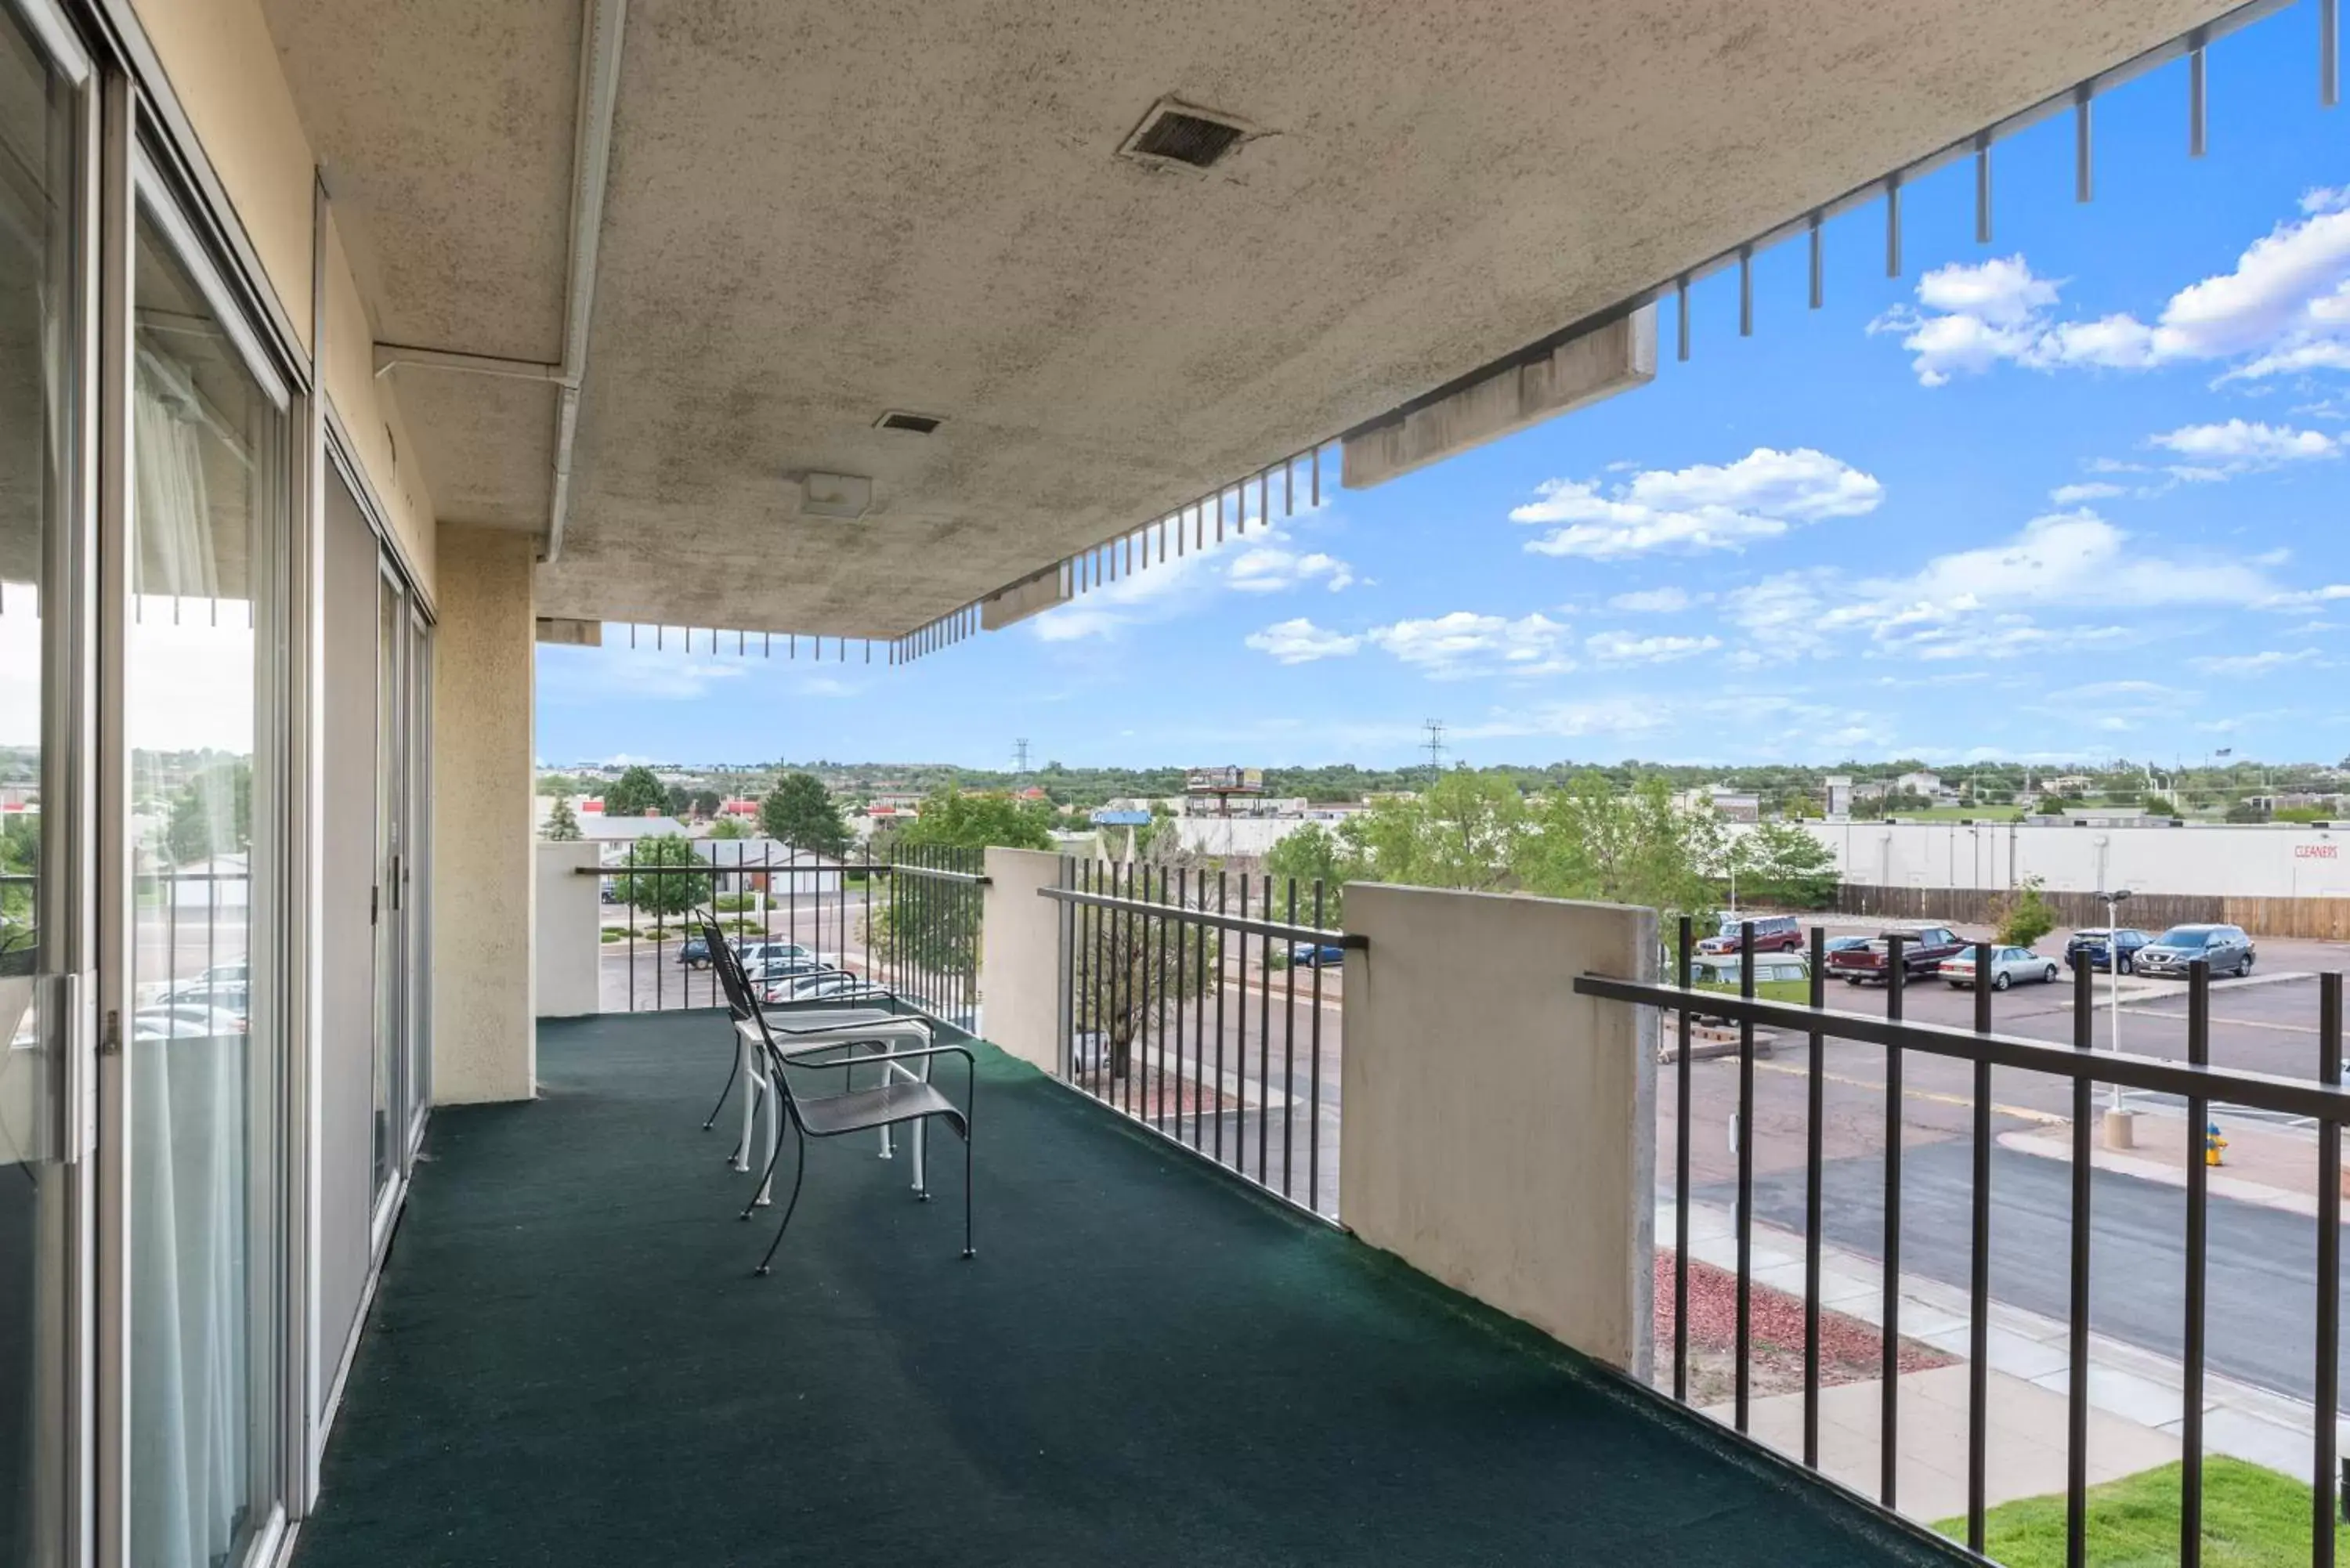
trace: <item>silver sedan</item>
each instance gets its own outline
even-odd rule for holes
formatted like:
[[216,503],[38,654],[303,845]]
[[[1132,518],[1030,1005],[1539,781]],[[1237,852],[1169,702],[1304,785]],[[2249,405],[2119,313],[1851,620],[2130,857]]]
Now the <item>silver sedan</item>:
[[[1992,991],[2005,991],[2013,983],[2054,982],[2061,972],[2060,961],[2020,946],[1995,947],[1991,951],[1990,981]],[[1975,950],[1971,948],[1941,962],[1937,972],[1954,988],[1973,988],[1978,982]]]

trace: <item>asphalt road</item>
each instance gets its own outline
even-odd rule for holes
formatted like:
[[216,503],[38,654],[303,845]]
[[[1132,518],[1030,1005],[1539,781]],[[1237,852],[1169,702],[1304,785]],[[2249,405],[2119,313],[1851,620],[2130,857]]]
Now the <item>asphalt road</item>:
[[[2287,1212],[2215,1197],[2209,1201],[2207,1299],[2209,1367],[2215,1373],[2306,1400],[2314,1397],[2314,1239],[2313,1221]],[[2181,1354],[2185,1273],[2183,1189],[2098,1170],[2092,1181],[2091,1323],[2100,1334],[2174,1357]],[[2069,1318],[2071,1170],[2064,1161],[1993,1148],[1991,1288],[1994,1299],[2060,1320]],[[1971,1149],[1964,1140],[1906,1146],[1902,1185],[1901,1269],[1964,1289],[1970,1283]],[[1882,1259],[1884,1194],[1882,1158],[1859,1157],[1828,1161],[1823,1168],[1825,1240],[1856,1254]],[[1799,1168],[1756,1178],[1756,1219],[1799,1233],[1804,1226],[1804,1179]],[[1700,1200],[1729,1208],[1735,1204],[1734,1183],[1698,1187]]]

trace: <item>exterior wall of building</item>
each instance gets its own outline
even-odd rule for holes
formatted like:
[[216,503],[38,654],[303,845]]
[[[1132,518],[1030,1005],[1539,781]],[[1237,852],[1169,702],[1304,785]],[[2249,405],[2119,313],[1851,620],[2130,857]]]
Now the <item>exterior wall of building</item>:
[[1062,857],[1051,852],[992,847],[986,850],[979,981],[983,1033],[988,1039],[1010,1054],[1051,1074],[1058,1071],[1059,1000],[1064,992],[1059,966],[1063,905],[1038,896],[1037,888],[1058,885]]
[[535,1094],[536,1004],[534,973],[533,713],[536,637],[531,586],[536,545],[528,535],[444,526],[438,544],[444,572],[434,705],[433,1084],[436,1103],[523,1099]]
[[536,850],[534,960],[536,992],[535,1009],[541,1017],[571,1017],[600,1012],[599,987],[601,911],[598,877],[581,874],[598,865],[598,847],[591,843],[539,843]]
[[2298,826],[2222,825],[2168,826],[1849,822],[1804,825],[1835,853],[1843,881],[1879,888],[2010,888],[2035,877],[2051,892],[2086,892],[2121,886],[2139,892],[2259,898],[2350,898],[2350,830]]
[[[304,348],[312,346],[315,159],[257,0],[132,0],[138,18],[271,286]],[[327,327],[319,347],[326,390],[427,597],[435,596],[433,513],[421,472],[394,452],[413,452],[391,388],[373,375],[373,331],[352,271],[329,215],[320,308]]]
[[1572,977],[1586,971],[1645,979],[1656,973],[1658,947],[1655,913],[1619,906],[1362,884],[1347,891],[1347,926],[1369,940],[1345,966],[1341,1213],[1363,1241],[1609,1365],[1644,1377],[1650,1354],[1656,1060],[1653,1012],[1575,996]]

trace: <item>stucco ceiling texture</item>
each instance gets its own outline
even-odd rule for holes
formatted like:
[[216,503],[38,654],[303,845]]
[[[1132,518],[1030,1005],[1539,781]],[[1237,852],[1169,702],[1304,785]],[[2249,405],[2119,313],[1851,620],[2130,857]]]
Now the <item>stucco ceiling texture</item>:
[[[2214,0],[1980,0],[1932,5],[1843,0],[1493,0],[1475,7],[1217,0],[1142,9],[1083,0],[631,0],[571,506],[560,560],[538,573],[541,614],[889,637],[1399,405],[2230,9]],[[577,11],[416,0],[376,20],[377,0],[272,0],[272,15],[300,14],[292,67],[369,32],[400,49],[341,63],[350,161],[373,213],[386,331],[465,351],[555,357],[575,65]],[[435,495],[505,495],[531,455],[453,399],[419,410]],[[1251,121],[1264,132],[1204,175],[1154,171],[1114,155],[1152,105],[1166,95]],[[857,523],[800,516],[787,475],[807,470],[871,475],[873,511]],[[945,417],[930,438],[874,430],[889,408]]]
[[[581,12],[572,4],[480,5],[460,0],[262,0],[380,342],[551,364],[560,359]],[[545,530],[551,490],[555,395],[546,384],[401,366],[389,371],[443,521]]]

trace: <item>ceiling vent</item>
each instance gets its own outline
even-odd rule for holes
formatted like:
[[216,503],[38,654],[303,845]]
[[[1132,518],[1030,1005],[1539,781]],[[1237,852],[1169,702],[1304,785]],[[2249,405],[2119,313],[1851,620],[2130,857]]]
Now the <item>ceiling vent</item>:
[[882,414],[876,421],[876,429],[923,435],[931,434],[943,423],[942,417],[899,410],[890,410]]
[[1254,126],[1238,118],[1209,111],[1170,98],[1157,103],[1119,150],[1122,157],[1157,167],[1200,171],[1215,167],[1243,142],[1259,133]]

